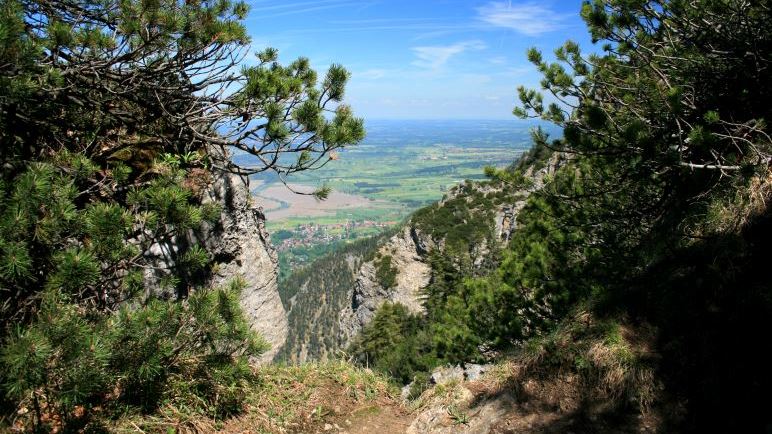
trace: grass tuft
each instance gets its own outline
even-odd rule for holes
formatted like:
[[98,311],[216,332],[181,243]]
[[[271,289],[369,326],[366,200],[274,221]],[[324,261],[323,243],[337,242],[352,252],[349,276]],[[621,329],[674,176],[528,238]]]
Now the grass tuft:
[[192,409],[170,403],[161,408],[158,416],[126,415],[117,421],[111,429],[116,432],[178,433],[197,432],[216,432],[296,433],[317,431],[326,424],[370,408],[377,408],[382,402],[393,402],[397,392],[386,378],[368,369],[357,368],[343,361],[312,363],[297,366],[272,365],[255,368],[253,381],[245,389],[247,393],[246,404],[239,414],[224,420],[214,419]]

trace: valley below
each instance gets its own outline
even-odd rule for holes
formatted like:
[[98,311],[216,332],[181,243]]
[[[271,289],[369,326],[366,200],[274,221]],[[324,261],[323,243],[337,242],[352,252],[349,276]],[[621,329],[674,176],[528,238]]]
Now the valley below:
[[[294,174],[288,188],[274,175],[257,175],[250,181],[255,203],[264,210],[267,226],[280,258],[281,277],[285,278],[290,270],[308,263],[328,252],[359,239],[376,235],[400,223],[415,210],[439,200],[463,180],[484,179],[483,170],[486,166],[503,167],[509,165],[531,146],[530,130],[541,124],[515,120],[428,120],[374,120],[367,123],[368,136],[361,144],[341,151],[336,159],[317,171]],[[320,201],[309,195],[297,194],[289,189],[308,194],[323,185],[333,189],[328,199]],[[549,131],[556,131],[555,127],[543,126]]]
[[280,434],[772,433],[772,380],[763,343],[772,341],[772,282],[768,273],[772,230],[772,81],[772,8],[766,0],[625,0],[428,2],[99,0],[0,0],[0,433]]

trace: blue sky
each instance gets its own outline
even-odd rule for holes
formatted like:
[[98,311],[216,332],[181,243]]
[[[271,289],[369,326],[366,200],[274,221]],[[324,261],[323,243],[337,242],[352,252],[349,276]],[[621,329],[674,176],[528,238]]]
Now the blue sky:
[[579,16],[581,0],[508,1],[468,0],[247,0],[252,9],[246,21],[255,49],[268,46],[279,49],[281,61],[288,62],[300,56],[308,57],[320,73],[333,63],[343,64],[352,74],[345,98],[357,115],[370,119],[508,119],[516,102],[516,87],[521,84],[531,87],[538,87],[539,75],[525,57],[526,50],[533,45],[548,54],[567,39],[572,39],[589,51],[591,43],[585,27]]

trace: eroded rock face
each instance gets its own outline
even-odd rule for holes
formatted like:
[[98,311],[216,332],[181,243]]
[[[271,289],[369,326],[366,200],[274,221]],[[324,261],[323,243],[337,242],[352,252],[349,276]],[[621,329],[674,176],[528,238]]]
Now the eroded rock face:
[[371,320],[380,306],[387,301],[403,304],[413,313],[423,313],[421,290],[429,284],[432,270],[426,260],[426,254],[432,247],[409,227],[405,227],[378,249],[379,256],[391,256],[391,265],[397,270],[395,287],[391,288],[384,288],[376,277],[376,259],[366,262],[361,265],[351,298],[352,302],[340,314],[340,338],[346,343]]
[[532,186],[519,192],[522,199],[503,206],[497,212],[495,222],[496,233],[501,242],[505,243],[509,241],[512,235],[517,228],[517,216],[527,203],[528,195],[540,189],[544,186],[545,177],[554,175],[557,170],[568,160],[566,154],[555,153],[550,158],[545,166],[537,170],[531,167],[525,171],[524,176],[532,181]]
[[270,361],[286,340],[287,332],[287,316],[279,296],[277,283],[278,273],[278,259],[265,228],[265,218],[261,211],[252,202],[249,190],[244,179],[234,174],[220,174],[205,193],[203,203],[212,202],[220,204],[224,209],[218,224],[206,226],[194,236],[214,257],[219,263],[212,284],[216,285],[225,283],[236,276],[242,277],[247,284],[241,296],[241,305],[253,328],[261,334],[271,345],[271,349],[261,357],[261,361]]
[[288,326],[286,313],[279,296],[277,283],[278,271],[278,258],[270,242],[269,235],[265,228],[265,218],[261,211],[252,204],[246,180],[234,174],[220,173],[214,175],[211,183],[202,193],[202,203],[217,203],[222,209],[220,220],[214,224],[205,223],[200,230],[190,232],[185,240],[174,239],[152,246],[147,256],[155,269],[148,268],[145,277],[146,285],[154,295],[168,298],[175,297],[174,291],[161,287],[161,278],[174,264],[174,258],[181,245],[201,245],[209,252],[216,263],[210,286],[224,285],[236,277],[242,277],[247,284],[241,295],[241,305],[253,329],[260,333],[271,345],[271,349],[259,358],[260,363],[270,361],[286,340]]

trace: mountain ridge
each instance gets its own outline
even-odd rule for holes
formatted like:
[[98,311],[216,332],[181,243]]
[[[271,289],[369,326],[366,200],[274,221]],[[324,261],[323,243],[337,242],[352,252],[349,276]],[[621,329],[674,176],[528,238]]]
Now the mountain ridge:
[[[335,297],[335,306],[330,306],[327,297],[317,297],[317,292],[328,293],[325,281],[314,283],[315,274],[306,272],[298,282],[290,278],[285,284],[294,287],[293,302],[289,308],[289,339],[276,359],[300,363],[316,359],[324,360],[346,349],[369,322],[384,303],[399,303],[407,307],[411,313],[420,314],[424,311],[422,304],[425,297],[424,290],[434,278],[430,257],[434,253],[443,254],[446,248],[447,233],[432,227],[428,220],[432,212],[438,212],[451,204],[464,203],[479,211],[483,221],[458,221],[449,225],[465,224],[484,227],[489,234],[470,244],[468,253],[473,257],[473,266],[479,268],[493,251],[504,246],[516,229],[517,214],[523,208],[528,195],[542,187],[545,179],[566,162],[566,156],[560,154],[536,155],[532,152],[525,155],[508,170],[520,169],[528,181],[526,187],[505,193],[505,186],[498,181],[465,182],[451,190],[438,202],[416,211],[401,225],[390,233],[375,237],[368,248],[361,252],[331,253],[325,258],[308,266],[305,270],[320,270],[326,267],[334,267],[346,276],[346,283],[333,290],[342,295]],[[395,270],[394,286],[384,287],[377,277],[378,262],[387,258]],[[314,310],[315,305],[336,318],[330,326],[315,330],[317,337],[302,334],[320,318]],[[335,340],[316,349],[310,342],[324,342],[322,336],[336,336]],[[297,315],[298,303],[308,304],[302,315]],[[489,246],[489,238],[495,242]]]

